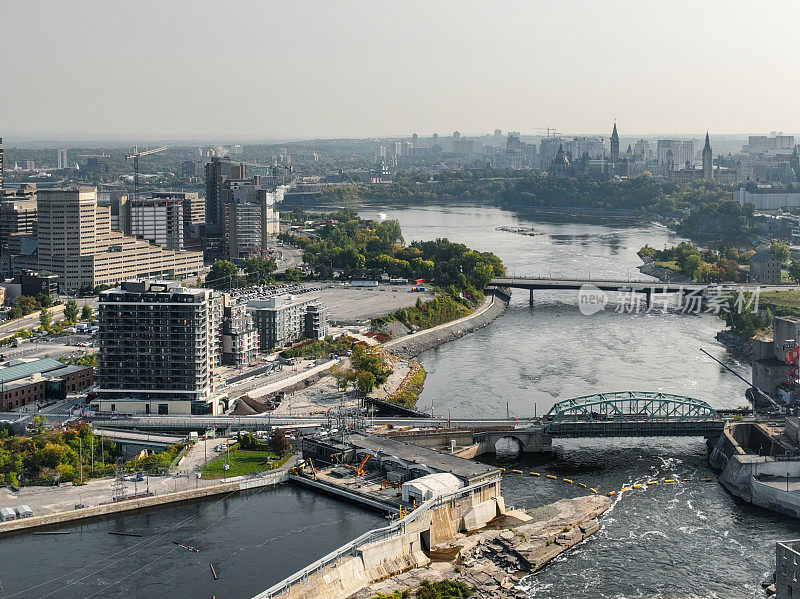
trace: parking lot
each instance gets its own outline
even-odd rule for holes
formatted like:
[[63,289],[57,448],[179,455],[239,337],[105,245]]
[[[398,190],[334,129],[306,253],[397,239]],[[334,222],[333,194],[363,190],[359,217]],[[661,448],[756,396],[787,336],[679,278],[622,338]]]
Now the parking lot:
[[319,291],[313,291],[312,295],[318,297],[328,310],[329,321],[336,321],[346,323],[370,319],[391,313],[399,309],[413,306],[420,296],[425,302],[434,296],[426,292],[411,292],[413,285],[380,285],[376,288],[363,288],[343,286],[339,283],[318,283]]

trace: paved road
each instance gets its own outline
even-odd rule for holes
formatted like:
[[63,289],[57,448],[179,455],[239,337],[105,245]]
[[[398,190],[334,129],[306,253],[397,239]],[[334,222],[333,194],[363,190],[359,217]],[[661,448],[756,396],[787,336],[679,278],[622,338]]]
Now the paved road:
[[[0,324],[0,339],[7,337],[20,330],[37,328],[40,326],[39,319],[40,312],[36,311],[22,318]],[[52,318],[54,322],[63,319],[65,305],[63,304],[51,307]],[[97,308],[97,298],[76,298],[80,310],[85,303],[91,306],[96,314]]]

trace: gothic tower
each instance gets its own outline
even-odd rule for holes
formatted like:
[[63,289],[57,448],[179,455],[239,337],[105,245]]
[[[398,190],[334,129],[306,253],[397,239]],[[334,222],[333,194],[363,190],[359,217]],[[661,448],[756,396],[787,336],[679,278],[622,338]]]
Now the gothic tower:
[[713,157],[708,131],[705,140],[705,144],[702,153],[702,165],[703,179],[708,180],[713,180]]
[[617,130],[616,123],[614,123],[613,131],[611,137],[611,162],[619,162],[619,138]]

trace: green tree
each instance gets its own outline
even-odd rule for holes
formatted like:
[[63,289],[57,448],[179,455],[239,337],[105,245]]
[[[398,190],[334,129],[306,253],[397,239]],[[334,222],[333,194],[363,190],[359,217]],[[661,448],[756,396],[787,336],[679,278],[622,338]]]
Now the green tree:
[[48,294],[42,292],[36,295],[35,298],[38,305],[42,307],[50,307],[53,305],[53,301],[52,297]]
[[10,318],[20,318],[37,310],[38,306],[35,297],[25,296],[19,297],[10,311]]
[[35,434],[42,434],[46,429],[49,425],[46,417],[41,414],[36,414],[32,419],[31,423]]
[[39,318],[40,324],[43,330],[47,331],[51,330],[52,326],[52,316],[51,312],[49,308],[43,307],[41,310]]
[[282,429],[274,429],[270,437],[269,442],[270,450],[274,453],[279,456],[283,455],[289,448],[289,443]]
[[276,262],[274,258],[268,260],[260,257],[252,257],[242,261],[242,267],[246,275],[247,283],[251,285],[262,285],[270,281],[272,273],[276,270],[277,266]]
[[92,307],[87,304],[84,304],[81,311],[81,319],[84,320],[91,320],[93,316],[93,311]]
[[218,290],[228,290],[240,286],[240,279],[236,265],[229,261],[225,260],[218,260],[211,268],[206,279],[206,286]]
[[789,246],[787,244],[780,241],[773,241],[771,246],[769,249],[770,254],[775,258],[781,261],[782,265],[789,261],[791,255]]
[[800,261],[796,260],[792,260],[788,268],[788,274],[795,282],[800,283]]
[[64,314],[67,321],[71,323],[76,322],[79,312],[77,303],[74,299],[70,299],[65,302]]
[[698,254],[692,254],[687,256],[681,268],[682,272],[688,277],[694,279],[697,274],[700,267],[702,263],[702,257]]
[[373,373],[364,370],[360,370],[355,372],[355,383],[358,393],[363,396],[367,395],[376,387],[376,378]]

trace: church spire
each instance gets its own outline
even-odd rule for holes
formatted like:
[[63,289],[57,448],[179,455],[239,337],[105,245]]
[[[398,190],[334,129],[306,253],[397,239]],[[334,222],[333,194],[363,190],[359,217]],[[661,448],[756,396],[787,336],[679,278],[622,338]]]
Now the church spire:
[[705,144],[702,153],[702,165],[703,179],[710,180],[713,178],[713,155],[710,143],[709,135],[707,130],[705,141]]
[[708,131],[707,131],[705,139],[705,143],[703,151],[711,151],[709,135]]

